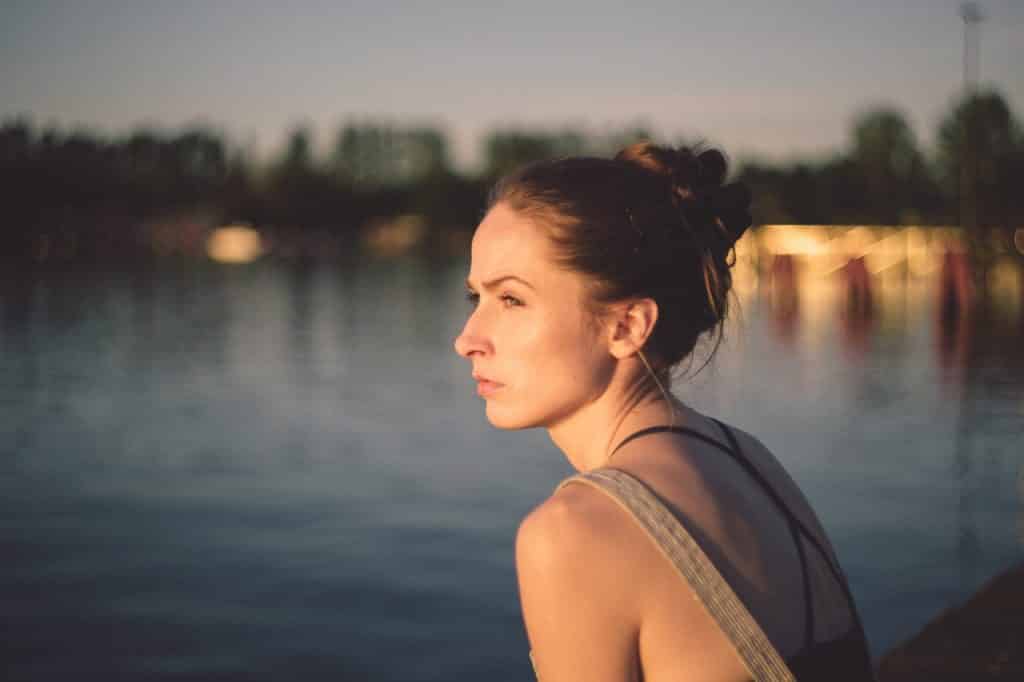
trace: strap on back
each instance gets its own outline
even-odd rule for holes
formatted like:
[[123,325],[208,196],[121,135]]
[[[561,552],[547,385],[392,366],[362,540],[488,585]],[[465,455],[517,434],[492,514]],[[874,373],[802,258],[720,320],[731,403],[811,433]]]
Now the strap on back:
[[[842,570],[816,536],[796,515],[785,503],[780,495],[768,482],[758,469],[744,456],[733,431],[721,420],[711,418],[719,426],[732,446],[732,454],[735,460],[752,476],[757,480],[776,505],[817,551],[822,558],[845,595],[855,626],[864,641],[868,639],[848,582]],[[805,581],[805,599],[809,598],[808,585]],[[801,551],[801,561],[806,562],[801,547],[798,540],[798,547]],[[812,608],[807,600],[808,611]],[[805,568],[805,580],[806,578],[806,563]]]
[[644,429],[628,436],[616,447],[612,454],[627,443],[636,438],[658,432],[672,432],[688,435],[716,447],[729,456],[756,481],[790,523],[796,543],[804,573],[805,607],[805,640],[809,645],[813,639],[813,610],[804,549],[799,538],[801,534],[815,549],[825,562],[831,573],[843,591],[846,598],[858,631],[864,636],[864,628],[855,604],[848,582],[837,563],[818,538],[807,526],[789,507],[756,466],[744,456],[732,429],[718,419],[710,418],[720,427],[730,445],[726,446],[717,440],[685,426],[656,426]]
[[[731,429],[721,421],[714,419],[715,423],[719,426],[725,435],[732,449],[732,457],[759,483],[766,493],[782,510],[788,522],[801,567],[803,581],[804,603],[804,647],[809,648],[814,644],[814,619],[813,596],[806,554],[801,536],[801,527],[798,519],[768,482],[744,455],[737,439]],[[831,566],[831,558],[824,554],[823,559]]]
[[630,513],[692,588],[701,603],[733,645],[749,673],[758,682],[795,682],[795,677],[770,641],[704,552],[682,525],[649,488],[637,479],[623,471],[611,468],[602,468],[573,476],[562,481],[558,488],[576,482],[590,485],[609,495]]

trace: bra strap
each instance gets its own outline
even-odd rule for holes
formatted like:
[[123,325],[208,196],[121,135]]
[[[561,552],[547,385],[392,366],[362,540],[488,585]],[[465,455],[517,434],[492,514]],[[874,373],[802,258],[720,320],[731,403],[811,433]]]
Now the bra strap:
[[683,434],[699,439],[728,453],[732,454],[727,447],[720,442],[694,429],[683,426],[674,426],[660,425],[642,429],[631,434],[622,440],[612,451],[608,457],[609,459],[626,444],[638,438],[657,433],[668,432]]
[[743,455],[733,430],[720,420],[712,418],[719,426],[734,449],[736,461],[756,479],[772,499],[776,505],[802,533],[823,559],[846,597],[855,626],[866,643],[866,633],[850,587],[845,575],[830,553],[825,548],[814,533],[807,526],[785,503],[779,494],[768,482],[758,469]]
[[611,468],[601,468],[567,478],[557,489],[574,482],[587,484],[607,494],[629,512],[691,587],[705,609],[728,638],[754,680],[758,682],[795,682],[795,677],[770,641],[708,557],[680,522],[645,484],[623,471]]

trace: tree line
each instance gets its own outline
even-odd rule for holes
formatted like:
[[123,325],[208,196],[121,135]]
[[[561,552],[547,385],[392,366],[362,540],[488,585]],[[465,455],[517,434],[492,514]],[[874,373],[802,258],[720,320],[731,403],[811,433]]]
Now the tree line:
[[[599,137],[574,130],[505,129],[492,131],[482,140],[483,169],[473,173],[457,172],[452,163],[449,140],[440,129],[357,121],[342,126],[327,154],[316,154],[309,128],[293,129],[283,150],[270,163],[258,164],[215,129],[195,128],[171,134],[142,130],[114,139],[88,133],[35,128],[29,120],[15,119],[0,126],[0,180],[7,196],[0,219],[3,252],[16,260],[38,259],[40,238],[73,239],[76,245],[67,257],[101,260],[122,255],[134,258],[150,249],[150,236],[137,226],[156,217],[197,211],[214,222],[246,222],[286,236],[327,235],[336,243],[355,243],[367,225],[407,215],[418,215],[428,227],[426,245],[442,243],[447,234],[469,231],[479,220],[490,184],[516,166],[538,159],[580,154],[608,155],[629,142],[656,138],[644,129],[627,129]],[[1015,185],[1024,179],[1024,133],[1004,98],[996,91],[978,91],[957,99],[941,121],[932,149],[925,149],[903,113],[894,107],[872,109],[855,118],[846,145],[828,159],[778,164],[739,161],[735,176],[752,188],[755,223],[925,225],[963,225],[976,233],[992,230],[1009,235],[1024,224],[1024,195]]]

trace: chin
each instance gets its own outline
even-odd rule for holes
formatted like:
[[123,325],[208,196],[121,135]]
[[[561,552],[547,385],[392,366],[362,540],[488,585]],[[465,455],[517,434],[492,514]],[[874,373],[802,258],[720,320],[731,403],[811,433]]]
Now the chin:
[[506,406],[500,405],[492,401],[488,401],[486,407],[486,415],[489,422],[496,428],[507,430],[518,430],[543,426],[544,422],[535,415],[531,415],[521,410],[510,409]]

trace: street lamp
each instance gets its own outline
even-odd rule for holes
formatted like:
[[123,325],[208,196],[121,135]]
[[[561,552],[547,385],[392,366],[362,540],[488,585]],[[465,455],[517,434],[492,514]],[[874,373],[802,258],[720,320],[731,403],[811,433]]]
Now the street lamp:
[[962,146],[960,177],[960,227],[965,230],[968,241],[976,249],[977,245],[976,176],[976,155],[973,142],[976,124],[976,117],[974,97],[977,83],[979,57],[978,40],[978,26],[983,19],[983,14],[978,4],[974,2],[964,2],[960,8],[960,15],[964,23],[963,78],[963,118],[961,126]]

